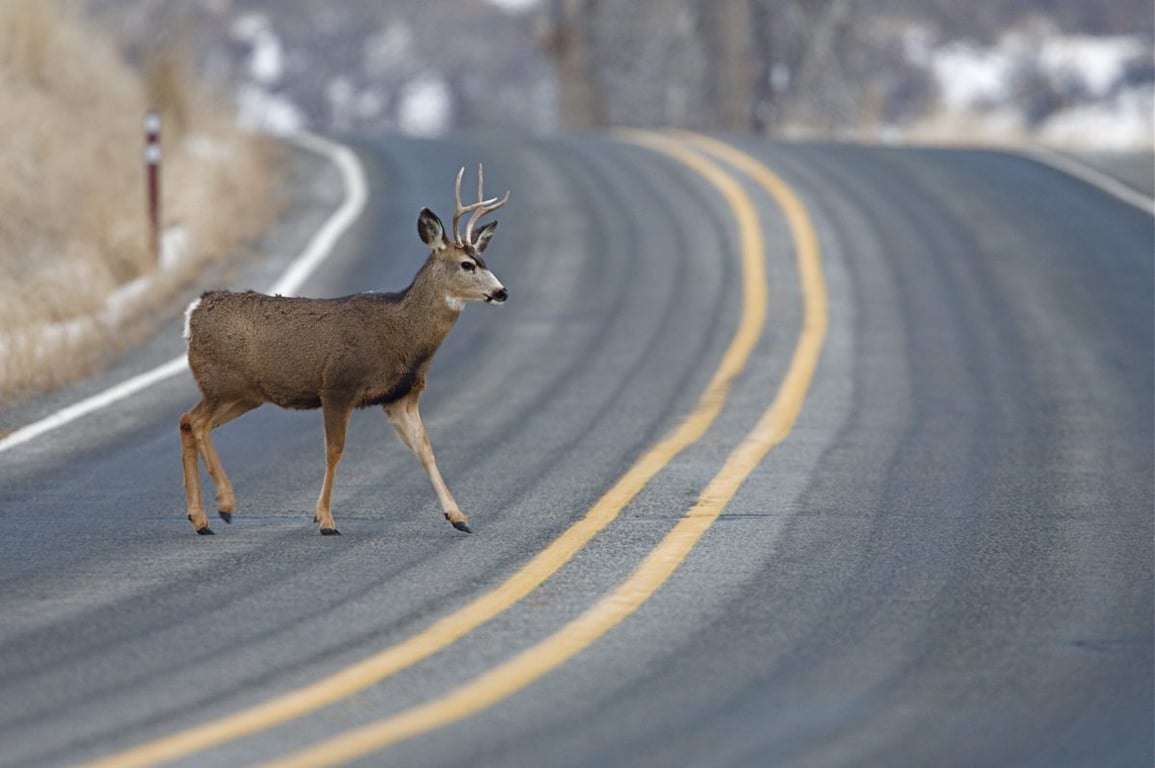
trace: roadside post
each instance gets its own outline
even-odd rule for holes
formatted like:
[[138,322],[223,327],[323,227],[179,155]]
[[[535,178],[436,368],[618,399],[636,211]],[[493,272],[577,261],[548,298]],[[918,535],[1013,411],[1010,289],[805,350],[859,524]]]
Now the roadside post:
[[156,110],[150,110],[144,120],[145,136],[145,149],[144,156],[146,168],[147,188],[147,208],[149,223],[149,245],[156,267],[161,268],[161,239],[160,224],[161,202],[161,188],[160,169],[162,157],[161,140],[161,116]]

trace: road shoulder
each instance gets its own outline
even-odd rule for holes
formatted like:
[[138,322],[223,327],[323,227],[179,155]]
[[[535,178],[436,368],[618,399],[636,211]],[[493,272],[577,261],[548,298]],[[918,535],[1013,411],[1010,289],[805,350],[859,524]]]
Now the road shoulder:
[[182,326],[184,309],[199,293],[211,288],[251,288],[263,290],[273,283],[342,201],[344,192],[338,169],[327,158],[285,142],[285,171],[281,186],[272,193],[282,197],[281,214],[262,237],[246,247],[244,255],[213,265],[184,289],[163,310],[147,320],[153,326],[146,341],[129,349],[110,361],[102,371],[43,394],[33,395],[0,405],[0,437],[176,357],[183,352]]

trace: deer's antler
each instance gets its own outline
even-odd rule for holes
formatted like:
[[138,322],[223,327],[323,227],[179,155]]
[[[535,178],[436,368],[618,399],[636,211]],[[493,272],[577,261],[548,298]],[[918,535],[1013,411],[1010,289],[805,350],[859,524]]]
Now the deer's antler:
[[[483,167],[479,163],[478,170],[478,188],[477,201],[466,206],[461,203],[461,183],[465,169],[463,166],[458,172],[455,183],[455,210],[452,220],[452,226],[456,245],[460,247],[472,242],[472,232],[475,225],[481,217],[502,207],[508,201],[509,195],[508,191],[501,199],[495,198],[485,199],[483,191]],[[473,212],[467,222],[464,236],[458,232],[459,222],[462,214]]]

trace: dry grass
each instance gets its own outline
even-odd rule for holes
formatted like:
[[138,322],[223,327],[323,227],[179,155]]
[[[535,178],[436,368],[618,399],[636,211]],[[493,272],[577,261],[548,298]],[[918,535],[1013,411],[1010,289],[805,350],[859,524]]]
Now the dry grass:
[[[270,194],[276,162],[267,141],[238,131],[225,104],[197,83],[184,56],[150,56],[144,74],[133,70],[107,38],[69,4],[55,0],[0,0],[0,217],[0,402],[18,393],[44,389],[90,371],[144,334],[141,324],[174,297],[206,261],[231,253],[265,227],[274,212]],[[142,119],[154,104],[165,116],[165,226],[182,226],[189,239],[189,254],[178,269],[158,271],[147,244],[142,157]],[[153,275],[152,289],[115,317],[99,314],[108,297],[122,286],[143,275]]]

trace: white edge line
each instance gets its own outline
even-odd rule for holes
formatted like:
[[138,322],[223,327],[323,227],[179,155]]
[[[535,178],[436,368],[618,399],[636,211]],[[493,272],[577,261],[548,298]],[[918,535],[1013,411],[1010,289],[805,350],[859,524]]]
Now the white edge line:
[[1028,152],[1028,156],[1035,160],[1079,179],[1155,217],[1155,200],[1128,186],[1094,167],[1070,157],[1045,148],[1038,148]]
[[[309,241],[305,249],[291,264],[269,291],[275,294],[294,295],[314,271],[331,253],[334,245],[361,213],[368,199],[367,186],[362,166],[354,153],[346,147],[310,133],[300,133],[288,137],[294,144],[329,159],[339,169],[345,192],[343,202],[326,220]],[[65,407],[48,416],[14,431],[0,440],[0,452],[4,452],[115,403],[155,384],[187,370],[187,358],[182,355],[147,371],[134,376],[101,392]]]

